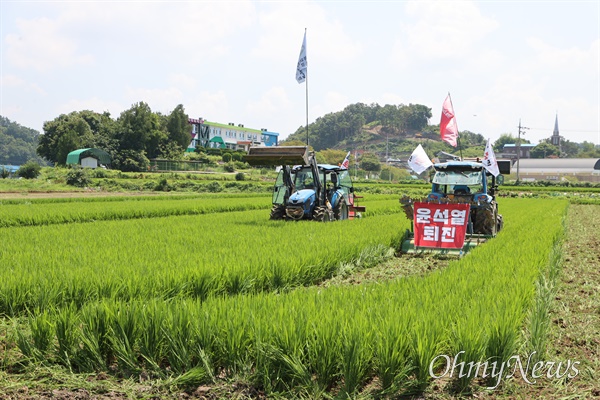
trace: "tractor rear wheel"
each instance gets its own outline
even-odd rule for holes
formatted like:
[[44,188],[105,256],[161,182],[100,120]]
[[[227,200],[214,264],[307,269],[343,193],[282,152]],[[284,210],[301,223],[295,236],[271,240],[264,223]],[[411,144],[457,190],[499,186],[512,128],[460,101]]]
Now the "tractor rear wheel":
[[315,221],[324,222],[328,222],[331,220],[329,212],[325,206],[320,206],[315,208],[313,212],[313,218]]
[[496,222],[494,204],[486,204],[481,207],[475,210],[474,233],[479,234],[489,235],[493,236],[495,234]]
[[335,220],[347,220],[349,214],[348,210],[348,206],[346,204],[344,198],[340,199],[338,203],[334,209],[334,216]]
[[285,218],[285,206],[281,205],[273,205],[270,215],[270,220],[280,220]]

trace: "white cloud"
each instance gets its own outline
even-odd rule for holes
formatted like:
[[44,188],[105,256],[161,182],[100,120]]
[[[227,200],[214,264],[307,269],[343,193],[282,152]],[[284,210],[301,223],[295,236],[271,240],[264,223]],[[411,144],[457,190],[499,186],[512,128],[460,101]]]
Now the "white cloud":
[[75,40],[66,36],[61,31],[60,23],[46,18],[27,20],[20,19],[16,21],[18,33],[8,34],[5,39],[6,45],[6,53],[8,61],[18,67],[25,68],[32,68],[39,71],[44,71],[55,68],[67,67],[92,64],[94,60],[93,56],[89,54],[79,54],[77,44]]
[[401,32],[394,45],[391,56],[391,60],[400,65],[406,65],[411,62],[416,61],[421,64],[424,59],[456,59],[464,56],[474,51],[476,44],[481,42],[485,36],[496,29],[500,25],[495,21],[482,15],[475,2],[469,1],[409,1],[406,5],[407,17],[414,19],[414,22],[401,24]]
[[321,63],[330,62],[346,62],[354,59],[362,53],[362,44],[352,39],[341,22],[327,14],[321,6],[311,1],[300,2],[270,3],[271,7],[267,11],[259,12],[258,21],[262,32],[258,40],[258,45],[251,51],[254,57],[268,60],[272,62],[282,62],[286,64],[296,64],[302,43],[305,27],[307,30],[307,57],[310,69],[311,60],[319,59]]
[[198,2],[180,3],[174,8],[172,3],[120,2],[51,3],[50,8],[56,16],[43,18],[21,19],[16,20],[17,31],[5,36],[7,59],[16,66],[44,71],[54,68],[89,65],[110,54],[122,52],[154,54],[167,59],[179,54],[174,58],[197,64],[209,58],[220,57],[229,52],[229,47],[220,40],[250,25],[255,12],[253,3],[247,0],[233,2]]
[[170,113],[178,104],[182,104],[184,100],[183,92],[179,89],[174,87],[169,87],[165,89],[135,88],[127,87],[124,95],[126,99],[131,105],[140,102],[146,102],[154,112],[159,112],[165,114]]
[[266,91],[259,100],[249,102],[246,107],[246,114],[250,115],[254,118],[263,120],[268,120],[272,118],[279,112],[290,108],[291,104],[287,94],[284,88],[277,86]]
[[38,85],[34,83],[28,82],[21,78],[15,75],[11,74],[7,74],[0,77],[0,86],[7,88],[18,88],[30,92],[34,92],[35,94],[43,96],[47,95],[46,91]]
[[87,99],[72,99],[57,106],[56,109],[57,116],[60,114],[67,114],[76,111],[90,110],[99,113],[110,112],[111,117],[115,119],[119,117],[120,113],[130,107],[115,101],[101,99],[97,97],[92,97]]
[[191,118],[203,118],[211,121],[224,123],[229,122],[233,122],[234,114],[231,112],[228,99],[226,92],[222,90],[219,90],[214,92],[206,91],[202,91],[193,96],[192,101],[185,103],[186,111]]
[[526,42],[533,51],[533,57],[530,63],[530,67],[539,69],[540,65],[544,66],[543,71],[549,71],[557,70],[562,71],[566,68],[572,69],[576,69],[581,73],[588,75],[592,75],[597,78],[600,71],[598,70],[599,64],[599,54],[600,40],[596,40],[591,43],[588,49],[584,49],[576,47],[564,48],[555,47],[538,38],[531,37]]
[[167,81],[170,85],[192,89],[197,86],[198,80],[190,75],[183,73],[175,73],[168,76]]
[[315,107],[310,107],[309,120],[313,121],[317,118],[329,113],[341,111],[351,103],[347,96],[341,93],[332,91],[327,91],[323,98],[323,102],[315,104]]

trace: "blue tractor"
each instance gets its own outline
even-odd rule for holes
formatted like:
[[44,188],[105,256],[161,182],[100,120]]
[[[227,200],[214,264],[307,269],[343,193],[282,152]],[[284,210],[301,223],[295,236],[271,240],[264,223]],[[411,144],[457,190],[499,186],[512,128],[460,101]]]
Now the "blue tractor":
[[[481,162],[477,161],[451,161],[444,163],[433,164],[434,173],[431,179],[432,183],[431,191],[423,201],[430,203],[457,203],[470,204],[470,213],[468,221],[465,244],[460,254],[464,253],[476,246],[495,236],[503,227],[503,217],[498,211],[498,205],[496,201],[496,194],[498,190],[498,185],[503,183],[503,175],[495,177],[486,170]],[[399,199],[409,220],[414,220],[413,200],[406,196]],[[402,251],[406,253],[415,253],[413,232],[407,232],[402,245]],[[510,174],[510,161],[498,160],[500,173]]]
[[281,166],[274,186],[270,219],[329,221],[350,219],[360,216],[360,212],[364,212],[365,208],[355,205],[354,189],[348,170],[338,166],[326,164],[317,164],[314,156],[305,146],[284,146],[280,147],[251,147],[245,161],[252,165],[271,166]]

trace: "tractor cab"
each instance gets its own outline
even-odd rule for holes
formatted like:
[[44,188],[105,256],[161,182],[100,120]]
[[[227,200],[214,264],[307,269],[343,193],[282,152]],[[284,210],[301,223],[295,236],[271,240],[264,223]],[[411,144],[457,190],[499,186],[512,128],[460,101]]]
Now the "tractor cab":
[[349,219],[359,216],[365,210],[365,206],[357,206],[354,202],[354,192],[353,185],[347,170],[339,166],[326,164],[317,164],[313,153],[308,152],[308,147],[302,146],[294,146],[276,147],[251,147],[245,159],[250,165],[271,166],[281,166],[273,190],[271,219],[299,220],[304,219],[319,221],[327,221]]
[[[348,171],[337,166],[326,164],[317,164],[315,169],[313,165],[303,166],[295,166],[290,171],[293,184],[287,203],[284,195],[272,203],[286,206],[286,216],[291,219],[309,219],[314,218],[314,206],[315,202],[326,205],[325,219],[348,219],[349,213],[348,209],[353,203],[353,187]],[[284,176],[287,172],[282,169],[277,180],[282,186],[280,190],[275,189],[274,193],[285,191]]]
[[427,201],[432,202],[446,200],[465,203],[489,203],[494,199],[493,192],[488,189],[488,178],[486,171],[481,163],[471,162],[448,162],[434,165],[435,174],[432,179],[432,188],[431,193],[427,196]]

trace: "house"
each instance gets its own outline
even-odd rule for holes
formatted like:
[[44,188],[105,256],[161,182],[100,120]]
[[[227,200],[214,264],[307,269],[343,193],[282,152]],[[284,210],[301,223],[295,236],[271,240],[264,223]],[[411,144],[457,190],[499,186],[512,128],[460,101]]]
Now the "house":
[[[523,143],[518,146],[515,144],[505,144],[501,152],[497,156],[501,158],[517,159],[518,158],[530,158],[530,154],[531,150],[537,146],[537,144],[527,144]],[[517,149],[520,147],[520,153],[517,157]]]

